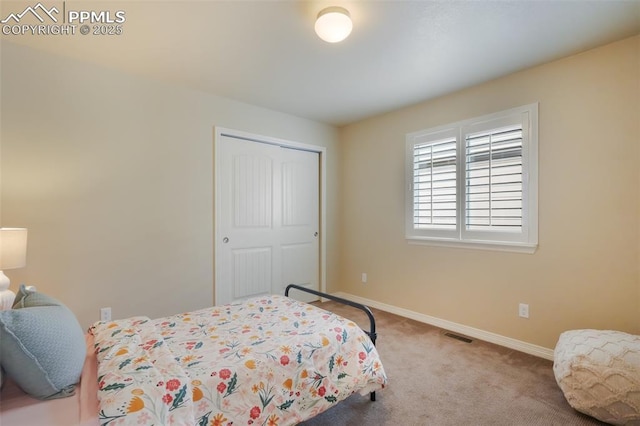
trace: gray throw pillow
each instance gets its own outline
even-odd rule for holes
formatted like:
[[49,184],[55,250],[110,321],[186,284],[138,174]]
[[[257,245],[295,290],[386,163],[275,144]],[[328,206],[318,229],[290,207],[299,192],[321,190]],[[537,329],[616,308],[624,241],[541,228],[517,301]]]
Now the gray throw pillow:
[[74,314],[65,306],[54,299],[36,292],[31,292],[21,287],[18,300],[12,310],[0,311],[0,364],[5,371],[25,392],[39,399],[50,399],[64,397],[73,395],[83,367],[86,353],[86,345],[83,331]]
[[36,291],[35,289],[29,289],[22,283],[17,293],[13,305],[13,309],[40,306],[59,306],[63,305],[62,303],[52,297]]

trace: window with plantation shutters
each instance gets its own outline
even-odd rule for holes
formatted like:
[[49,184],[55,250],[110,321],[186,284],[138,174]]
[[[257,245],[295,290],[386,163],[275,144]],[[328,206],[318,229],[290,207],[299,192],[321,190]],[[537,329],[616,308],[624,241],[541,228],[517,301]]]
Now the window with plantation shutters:
[[533,252],[537,245],[537,103],[486,116],[407,135],[407,190],[406,237],[411,242]]

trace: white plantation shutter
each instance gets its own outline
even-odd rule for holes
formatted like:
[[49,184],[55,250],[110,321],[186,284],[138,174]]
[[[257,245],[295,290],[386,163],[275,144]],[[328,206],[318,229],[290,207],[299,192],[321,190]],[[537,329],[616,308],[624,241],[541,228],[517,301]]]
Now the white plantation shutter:
[[443,245],[459,245],[533,252],[537,244],[537,103],[511,110],[407,135],[407,178],[406,237],[411,241]]
[[467,230],[494,230],[506,232],[522,232],[522,165],[522,125],[516,125],[509,127],[466,136],[466,204],[465,225]]
[[455,138],[451,138],[429,143],[414,145],[413,181],[414,191],[413,210],[414,226],[418,229],[436,229],[455,230],[457,221],[456,194],[456,182],[457,142]]
[[458,164],[459,160],[457,132],[452,128],[433,132],[426,132],[416,133],[407,139],[407,175],[409,194],[406,216],[406,233],[424,238],[436,237],[441,238],[454,238],[458,233],[459,224],[458,203]]

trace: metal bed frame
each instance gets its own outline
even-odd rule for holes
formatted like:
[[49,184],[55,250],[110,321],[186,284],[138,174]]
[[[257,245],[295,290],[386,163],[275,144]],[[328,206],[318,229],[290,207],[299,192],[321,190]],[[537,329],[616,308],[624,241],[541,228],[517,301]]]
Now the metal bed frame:
[[[289,298],[289,291],[293,289],[312,294],[317,296],[335,301],[339,303],[353,307],[365,312],[369,319],[370,323],[370,327],[369,331],[363,330],[369,337],[374,345],[375,347],[377,335],[374,316],[370,309],[365,305],[346,299],[311,289],[294,284],[289,284],[285,290],[285,296]],[[370,393],[370,401],[376,401],[375,391]]]

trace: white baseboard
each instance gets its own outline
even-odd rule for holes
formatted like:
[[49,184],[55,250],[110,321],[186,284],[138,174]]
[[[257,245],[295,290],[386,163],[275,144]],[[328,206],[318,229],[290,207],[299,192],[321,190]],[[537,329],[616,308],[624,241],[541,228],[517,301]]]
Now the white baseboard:
[[502,346],[532,355],[549,360],[553,360],[554,350],[489,332],[420,313],[346,293],[337,291],[334,295],[394,314],[441,328]]

